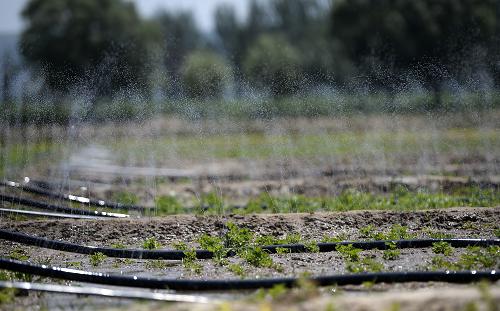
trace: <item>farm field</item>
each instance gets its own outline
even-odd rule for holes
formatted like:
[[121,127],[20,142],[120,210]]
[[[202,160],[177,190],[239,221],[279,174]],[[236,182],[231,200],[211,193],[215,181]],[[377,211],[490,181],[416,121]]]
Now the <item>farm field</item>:
[[[187,251],[215,247],[220,251],[236,250],[236,255],[226,258],[174,260],[115,258],[101,254],[78,254],[3,241],[0,256],[58,267],[114,274],[199,280],[254,280],[285,277],[305,278],[355,273],[459,270],[468,269],[487,270],[500,268],[499,246],[458,247],[436,241],[423,248],[397,248],[388,242],[387,249],[363,250],[347,246],[318,253],[317,244],[351,241],[463,238],[499,239],[500,219],[499,166],[500,142],[496,111],[473,119],[462,114],[448,114],[437,119],[427,116],[398,116],[380,115],[338,118],[263,120],[223,126],[215,120],[195,123],[177,119],[159,119],[139,124],[88,126],[82,125],[69,134],[61,128],[44,129],[45,139],[33,139],[29,130],[23,138],[14,131],[4,139],[4,177],[24,185],[125,204],[144,206],[143,210],[98,208],[4,185],[1,192],[9,195],[71,207],[74,211],[89,210],[129,213],[130,219],[56,220],[42,216],[37,218],[0,212],[2,229],[75,244],[123,249],[178,249]],[[237,310],[282,309],[281,299],[292,299],[297,310],[344,308],[355,298],[354,309],[386,310],[408,305],[454,309],[458,303],[484,307],[500,299],[497,284],[462,285],[443,282],[375,283],[319,287],[305,281],[297,289],[287,290],[279,286],[264,290],[224,291],[197,293],[214,301],[211,305],[200,305],[199,309],[230,310],[233,303]],[[35,304],[51,309],[86,308],[154,308],[193,309],[193,305],[137,304],[130,300],[84,297],[71,302],[62,293],[59,300],[43,293],[17,297],[12,305],[6,292],[6,306],[22,308]],[[259,246],[288,243],[304,244],[306,248],[300,252],[288,252],[285,247],[270,255]],[[2,207],[31,211],[36,209],[4,198]],[[58,279],[34,276],[32,280],[47,283]],[[3,278],[22,279],[20,275],[2,274]],[[232,238],[243,242],[238,246],[227,244]],[[85,283],[65,281],[74,287]],[[451,299],[461,292],[464,300]]]

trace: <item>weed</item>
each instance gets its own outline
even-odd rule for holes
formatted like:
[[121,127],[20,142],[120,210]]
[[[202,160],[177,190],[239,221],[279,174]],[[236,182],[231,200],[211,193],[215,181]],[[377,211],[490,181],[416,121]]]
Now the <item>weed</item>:
[[101,252],[96,252],[98,253],[91,254],[90,257],[90,264],[95,267],[99,266],[102,263],[106,260],[107,256],[105,255]]
[[160,243],[153,237],[146,239],[143,243],[143,248],[148,250],[152,250],[157,249],[162,247]]
[[383,254],[383,258],[386,260],[395,260],[399,258],[401,254],[400,250],[396,248],[396,243],[392,242],[387,242],[386,244],[388,247],[388,249],[384,250]]
[[336,246],[336,250],[340,253],[345,260],[352,261],[358,261],[360,258],[361,249],[353,247],[352,243],[347,245],[338,245]]
[[243,267],[239,264],[230,264],[229,266],[228,264],[228,269],[233,273],[238,276],[242,278],[245,277],[246,273]]
[[19,248],[15,248],[10,252],[9,257],[12,259],[22,261],[27,261],[30,257],[27,252],[26,250]]
[[437,242],[433,243],[432,250],[435,254],[442,254],[446,256],[450,256],[453,252],[453,248],[449,243],[442,241],[441,242]]

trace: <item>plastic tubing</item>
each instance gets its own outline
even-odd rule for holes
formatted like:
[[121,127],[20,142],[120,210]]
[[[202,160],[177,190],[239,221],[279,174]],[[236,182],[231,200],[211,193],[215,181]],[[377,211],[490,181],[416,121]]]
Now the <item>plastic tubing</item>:
[[[199,291],[228,290],[238,290],[268,288],[278,284],[283,284],[289,288],[297,284],[298,279],[293,277],[283,278],[255,279],[195,280],[145,277],[117,275],[41,265],[37,265],[9,259],[0,258],[0,268],[5,270],[73,281],[119,286],[142,288]],[[338,285],[356,285],[364,282],[387,283],[420,282],[428,282],[433,281],[455,283],[468,283],[483,280],[488,280],[494,282],[500,280],[500,274],[494,270],[489,271],[444,271],[422,272],[385,272],[319,276],[308,279],[319,286]]]
[[100,219],[104,219],[103,217],[93,216],[79,215],[75,215],[60,213],[53,213],[33,211],[23,210],[12,209],[8,209],[0,208],[0,214],[10,214],[27,216],[38,217],[62,218],[79,219],[93,219],[95,220]]
[[192,303],[210,303],[217,302],[217,300],[213,300],[203,296],[157,292],[153,292],[145,290],[135,290],[97,287],[89,286],[67,286],[63,285],[39,283],[21,282],[0,281],[0,288],[10,288],[20,290],[34,291],[54,293],[81,295],[87,295],[126,299],[137,299],[161,301]]
[[[110,257],[121,258],[148,259],[181,260],[184,256],[184,252],[177,250],[164,250],[122,249],[88,246],[72,243],[48,239],[9,230],[0,229],[0,239],[6,240],[23,244],[56,250],[84,254],[92,254],[100,252]],[[415,239],[413,240],[377,241],[347,242],[329,243],[318,243],[319,251],[324,252],[334,251],[338,245],[352,245],[357,248],[365,250],[376,249],[389,249],[388,242],[395,243],[397,248],[423,248],[432,246],[435,242],[447,242],[453,247],[482,246],[500,245],[500,239]],[[302,244],[285,244],[279,245],[262,246],[262,248],[271,253],[276,253],[278,248],[288,248],[292,253],[309,252],[308,248]],[[196,250],[196,255],[198,259],[209,259],[213,257],[213,253],[206,250]],[[235,256],[235,251],[229,251],[227,256]]]
[[0,185],[1,185],[18,189],[28,192],[49,197],[52,198],[56,198],[74,202],[113,209],[138,210],[142,211],[150,208],[141,206],[124,204],[97,199],[93,199],[86,197],[77,195],[60,193],[55,193],[37,186],[32,186],[26,183],[19,183],[11,181],[6,180],[4,181],[0,181]]
[[87,210],[77,208],[73,208],[56,205],[24,198],[12,196],[4,194],[0,194],[0,201],[7,201],[13,203],[32,207],[45,210],[49,210],[57,212],[62,212],[70,214],[93,216],[107,217],[116,218],[127,218],[130,216],[126,214],[104,212]]

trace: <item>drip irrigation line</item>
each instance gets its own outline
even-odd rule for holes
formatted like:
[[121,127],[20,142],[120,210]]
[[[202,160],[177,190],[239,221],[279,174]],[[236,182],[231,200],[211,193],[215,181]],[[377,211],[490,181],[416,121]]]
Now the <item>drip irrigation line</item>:
[[[84,254],[94,254],[100,252],[110,257],[121,258],[148,259],[179,260],[183,259],[185,255],[183,251],[175,250],[115,249],[117,248],[87,246],[68,242],[53,240],[3,229],[0,229],[0,239],[6,240],[23,244],[61,251]],[[500,245],[500,239],[415,239],[413,240],[377,241],[346,242],[330,243],[318,243],[319,251],[324,252],[334,251],[338,245],[348,245],[365,250],[376,249],[389,249],[388,242],[395,243],[396,248],[423,248],[430,247],[437,242],[447,242],[453,247],[479,246],[483,247],[495,245]],[[270,253],[277,253],[277,248],[286,248],[292,253],[310,252],[308,248],[302,244],[285,244],[279,245],[262,246],[262,248]],[[213,257],[213,253],[207,250],[196,250],[196,257],[199,259],[209,259]],[[236,255],[234,251],[230,250],[227,255],[228,257]]]
[[71,214],[94,216],[108,217],[115,218],[126,218],[130,216],[126,214],[114,213],[86,210],[77,208],[73,208],[56,205],[25,198],[17,197],[4,194],[0,194],[0,201],[7,201],[13,203],[32,207],[45,210],[49,210],[57,212],[61,212]]
[[[278,284],[282,284],[288,287],[294,287],[300,279],[291,277],[283,278],[255,279],[195,280],[146,277],[115,275],[57,267],[52,267],[44,265],[37,265],[9,259],[0,258],[0,269],[46,277],[82,282],[109,285],[156,289],[164,289],[194,291],[237,290],[269,288]],[[455,283],[467,283],[488,280],[494,282],[500,280],[500,274],[494,270],[488,271],[472,271],[397,272],[385,272],[319,276],[308,279],[319,286],[338,285],[356,285],[365,282],[383,283],[428,282],[433,281]]]
[[125,299],[135,299],[150,300],[170,302],[198,303],[202,304],[209,303],[214,303],[218,301],[199,295],[192,295],[168,293],[154,292],[143,290],[118,289],[89,286],[67,286],[54,284],[19,282],[0,281],[0,289],[4,289],[8,288],[12,289],[53,293],[83,295],[107,297]]
[[37,186],[32,186],[27,183],[19,183],[6,180],[8,181],[0,181],[0,185],[1,185],[18,189],[28,192],[52,198],[61,199],[68,201],[75,202],[113,209],[138,210],[142,211],[150,209],[149,208],[142,206],[124,204],[97,199],[93,199],[86,197],[77,195],[60,193],[56,193],[42,188]]
[[33,211],[24,210],[10,209],[0,208],[0,214],[4,213],[7,214],[21,215],[26,216],[40,217],[59,218],[82,219],[92,219],[96,220],[101,219],[106,219],[103,217],[93,216],[79,215],[75,215],[60,213],[52,213]]

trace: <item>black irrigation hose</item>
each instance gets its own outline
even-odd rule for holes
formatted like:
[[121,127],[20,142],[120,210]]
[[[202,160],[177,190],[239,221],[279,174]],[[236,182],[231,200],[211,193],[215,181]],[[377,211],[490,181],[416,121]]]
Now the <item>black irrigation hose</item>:
[[34,291],[65,294],[97,296],[124,299],[135,299],[150,300],[172,302],[197,303],[204,303],[217,302],[217,300],[213,300],[203,296],[197,295],[192,295],[158,292],[154,292],[146,290],[137,290],[96,287],[90,286],[69,286],[54,284],[0,281],[0,289],[8,288],[13,289],[27,291]]
[[75,215],[60,213],[51,213],[34,211],[22,210],[12,209],[8,209],[0,208],[0,215],[5,214],[9,214],[26,216],[39,217],[59,218],[82,219],[93,219],[95,220],[100,219],[104,219],[103,217],[95,216],[79,215]]
[[[121,258],[150,259],[179,260],[184,258],[184,252],[177,250],[154,250],[132,249],[120,249],[105,247],[99,247],[87,246],[66,242],[48,239],[8,230],[0,229],[0,239],[6,240],[28,245],[69,252],[84,254],[92,254],[100,252],[110,257]],[[435,242],[448,242],[452,247],[483,246],[500,245],[500,239],[415,239],[413,240],[379,241],[347,242],[329,243],[318,243],[319,251],[324,252],[334,251],[338,245],[352,245],[357,248],[365,250],[376,249],[385,249],[389,248],[386,242],[394,242],[397,248],[423,248],[432,246]],[[273,245],[261,247],[271,253],[276,253],[278,248],[288,248],[292,253],[305,252],[309,252],[308,248],[302,244],[285,244],[281,245]],[[205,250],[196,250],[196,255],[198,259],[209,259],[213,257],[212,252]],[[235,256],[234,252],[230,251],[227,256]]]
[[[288,287],[296,286],[298,279],[293,277],[285,278],[255,279],[197,280],[158,278],[116,275],[41,265],[37,265],[9,259],[0,258],[0,269],[48,277],[74,281],[109,285],[156,289],[187,290],[192,291],[237,290],[269,288],[278,284],[283,284]],[[420,272],[390,272],[335,275],[313,277],[309,280],[320,286],[337,285],[356,285],[364,282],[387,283],[418,282],[429,282],[433,281],[455,283],[467,283],[485,280],[494,282],[500,280],[500,273],[493,271],[456,271]]]
[[26,183],[23,184],[11,181],[0,181],[0,185],[13,188],[20,189],[24,191],[53,198],[61,199],[73,202],[76,202],[86,204],[113,209],[138,210],[142,211],[144,210],[148,210],[149,208],[141,206],[124,204],[97,199],[93,199],[82,196],[70,194],[59,193],[55,193],[37,186],[32,186]]
[[62,212],[72,214],[107,217],[116,218],[126,218],[130,216],[126,214],[113,213],[103,212],[97,211],[85,210],[77,208],[73,208],[56,205],[24,198],[12,196],[4,194],[0,194],[0,201],[7,201],[13,203],[32,207],[45,210],[49,210],[57,212]]

